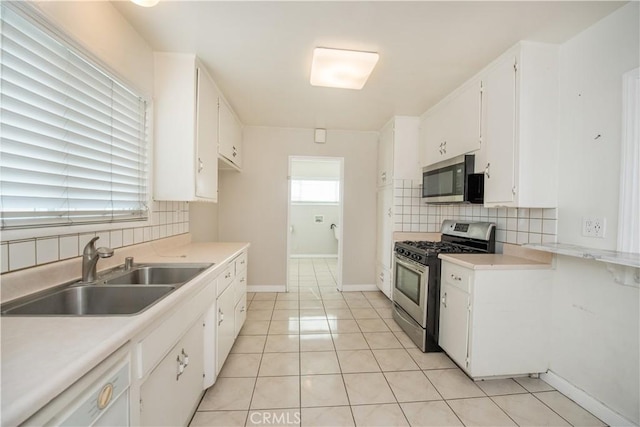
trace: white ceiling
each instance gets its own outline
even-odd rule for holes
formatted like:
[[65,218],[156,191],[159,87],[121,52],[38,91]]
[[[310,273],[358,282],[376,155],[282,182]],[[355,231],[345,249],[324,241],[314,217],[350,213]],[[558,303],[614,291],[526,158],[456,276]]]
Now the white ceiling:
[[[392,115],[419,115],[519,40],[561,43],[621,6],[625,2],[569,1],[499,1],[495,2],[473,1],[352,2],[332,1],[272,2],[268,1],[162,1],[154,8],[143,8],[126,1],[114,1],[115,6],[156,51],[194,52],[201,58],[244,124],[266,126],[363,130],[379,130]],[[360,91],[315,87],[308,84],[313,47],[322,47],[374,51],[380,54],[379,62],[365,87]]]

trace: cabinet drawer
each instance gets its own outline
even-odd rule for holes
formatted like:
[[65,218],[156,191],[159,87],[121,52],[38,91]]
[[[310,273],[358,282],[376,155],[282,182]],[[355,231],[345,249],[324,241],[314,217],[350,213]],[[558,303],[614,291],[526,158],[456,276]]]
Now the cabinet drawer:
[[235,274],[237,275],[241,273],[242,272],[246,272],[247,268],[247,254],[248,253],[244,252],[238,256],[235,260]]
[[227,266],[218,279],[217,290],[217,296],[220,296],[233,282],[235,275],[235,266],[232,260]]
[[235,296],[234,300],[236,304],[244,296],[246,296],[247,288],[246,271],[239,274],[235,279],[234,284],[234,292]]
[[212,305],[215,300],[215,279],[182,306],[159,326],[139,342],[138,347],[137,370],[138,378],[144,377],[163,357],[166,353],[167,349],[171,348],[197,317],[201,315]]
[[471,282],[473,279],[473,270],[468,269],[445,261],[442,262],[441,279],[442,283],[447,283],[460,289],[467,293],[469,293],[471,289]]

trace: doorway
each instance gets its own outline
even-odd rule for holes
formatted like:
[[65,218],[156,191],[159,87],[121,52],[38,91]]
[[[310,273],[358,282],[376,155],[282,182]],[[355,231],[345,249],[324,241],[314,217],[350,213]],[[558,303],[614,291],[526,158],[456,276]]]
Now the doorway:
[[287,291],[310,291],[316,293],[340,291],[342,290],[343,202],[344,159],[336,157],[289,156],[289,177],[287,259]]

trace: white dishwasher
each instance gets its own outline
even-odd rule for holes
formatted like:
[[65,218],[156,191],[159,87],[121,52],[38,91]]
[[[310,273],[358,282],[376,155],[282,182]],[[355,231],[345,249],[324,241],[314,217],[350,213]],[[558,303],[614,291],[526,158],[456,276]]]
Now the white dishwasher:
[[123,348],[113,354],[55,398],[48,404],[22,424],[26,426],[105,426],[113,427],[130,425],[129,389],[130,385],[130,361],[129,352]]

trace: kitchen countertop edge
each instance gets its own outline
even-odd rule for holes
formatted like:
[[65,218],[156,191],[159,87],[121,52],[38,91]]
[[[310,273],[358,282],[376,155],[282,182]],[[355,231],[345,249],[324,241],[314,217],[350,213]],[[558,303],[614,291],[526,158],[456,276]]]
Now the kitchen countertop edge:
[[475,270],[521,270],[544,269],[553,269],[552,263],[545,263],[525,258],[517,257],[512,255],[496,254],[438,254],[441,260],[447,261],[463,267]]

